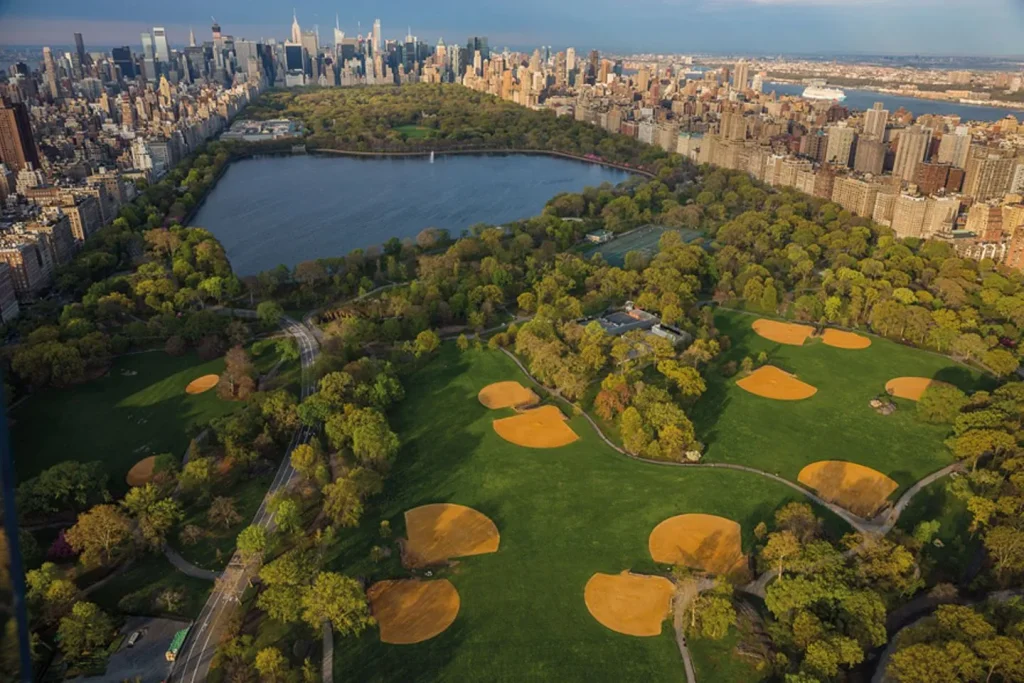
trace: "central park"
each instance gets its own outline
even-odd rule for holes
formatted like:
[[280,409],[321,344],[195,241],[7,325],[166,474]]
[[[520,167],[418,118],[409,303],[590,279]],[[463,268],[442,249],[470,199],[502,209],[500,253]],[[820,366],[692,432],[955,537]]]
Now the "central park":
[[[887,229],[793,190],[767,188],[740,173],[705,167],[583,123],[523,109],[462,88],[410,87],[269,92],[246,115],[302,119],[308,152],[418,154],[454,152],[557,153],[634,170],[587,188],[592,168],[568,159],[494,223],[420,225],[403,213],[400,232],[353,236],[356,214],[318,245],[324,226],[296,225],[294,250],[236,240],[247,209],[228,181],[247,164],[293,164],[292,143],[212,143],[145,191],[62,278],[69,304],[27,320],[9,360],[18,401],[10,410],[22,522],[27,531],[30,608],[35,629],[49,645],[36,656],[67,675],[109,673],[120,643],[109,635],[136,617],[178,619],[185,634],[170,680],[494,680],[839,681],[885,674],[898,683],[937,680],[1017,680],[1024,604],[1008,601],[1023,573],[1018,437],[1024,397],[1015,375],[1024,311],[1023,277],[990,262],[959,259],[949,244],[895,239]],[[250,264],[318,256],[251,274],[233,263],[241,248]],[[516,169],[524,156],[490,156],[480,168]],[[431,173],[424,160],[387,169]],[[344,174],[381,160],[345,159]],[[352,252],[327,254],[343,232]],[[540,201],[548,180],[571,184]],[[537,155],[525,167],[539,173],[548,159]],[[290,234],[277,217],[261,228]]]

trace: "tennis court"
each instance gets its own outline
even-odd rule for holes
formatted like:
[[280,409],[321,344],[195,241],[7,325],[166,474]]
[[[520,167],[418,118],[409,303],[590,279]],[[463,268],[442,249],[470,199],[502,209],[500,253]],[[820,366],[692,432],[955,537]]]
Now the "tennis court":
[[589,258],[597,253],[601,254],[605,261],[612,266],[620,267],[624,266],[626,254],[631,251],[640,252],[649,258],[654,256],[657,252],[660,237],[667,231],[676,231],[680,234],[684,242],[689,243],[703,236],[699,231],[683,229],[677,229],[654,225],[647,225],[624,234],[604,244],[595,246],[585,251],[585,257]]

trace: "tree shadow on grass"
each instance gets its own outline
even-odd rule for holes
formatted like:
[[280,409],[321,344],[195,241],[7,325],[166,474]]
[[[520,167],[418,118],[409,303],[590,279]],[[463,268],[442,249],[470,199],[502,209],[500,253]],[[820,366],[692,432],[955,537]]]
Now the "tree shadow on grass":
[[932,379],[949,383],[965,391],[970,392],[982,389],[993,389],[997,384],[996,380],[988,375],[982,375],[980,380],[977,376],[978,372],[959,365],[950,365],[935,372]]

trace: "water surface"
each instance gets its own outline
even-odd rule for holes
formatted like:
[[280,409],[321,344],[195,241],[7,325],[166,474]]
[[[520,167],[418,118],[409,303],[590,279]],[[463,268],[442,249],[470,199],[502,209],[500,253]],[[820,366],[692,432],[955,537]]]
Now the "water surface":
[[[901,107],[918,116],[927,114],[938,115],[959,115],[962,121],[974,121],[995,122],[1011,114],[1019,120],[1024,119],[1024,104],[1019,108],[1003,108],[978,105],[969,105],[945,101],[894,95],[878,91],[847,88],[842,88],[847,98],[840,104],[852,110],[866,110],[871,108],[875,102],[882,102],[885,108],[892,114]],[[802,84],[786,84],[771,82],[766,82],[763,87],[765,92],[775,91],[779,95],[801,95],[807,86]]]
[[574,192],[606,182],[616,184],[627,179],[630,174],[603,166],[552,157],[523,155],[437,157],[433,164],[426,158],[353,158],[304,155],[247,159],[231,165],[190,224],[208,229],[223,243],[236,274],[249,275],[283,264],[290,266],[311,259],[344,255],[354,249],[378,245],[393,237],[414,237],[426,227],[447,228],[455,237],[475,223],[501,224],[539,214],[548,200],[562,192]]

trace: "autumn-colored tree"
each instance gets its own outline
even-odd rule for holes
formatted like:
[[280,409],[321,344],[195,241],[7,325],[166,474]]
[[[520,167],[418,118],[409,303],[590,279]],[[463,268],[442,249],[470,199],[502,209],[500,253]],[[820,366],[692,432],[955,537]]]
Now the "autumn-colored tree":
[[221,374],[218,386],[218,393],[222,398],[230,400],[244,400],[255,390],[256,386],[255,378],[256,374],[255,368],[246,350],[240,346],[235,346],[229,350],[225,356],[225,371]]

